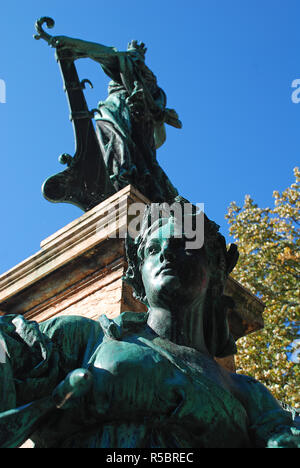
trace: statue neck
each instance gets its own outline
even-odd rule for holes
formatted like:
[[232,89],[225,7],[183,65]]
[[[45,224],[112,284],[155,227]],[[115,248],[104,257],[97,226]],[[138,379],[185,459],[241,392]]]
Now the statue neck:
[[190,347],[195,349],[208,355],[208,351],[205,344],[203,326],[203,310],[204,298],[200,300],[198,299],[190,304],[181,304],[179,300],[177,304],[170,306],[150,306],[149,313],[148,324],[160,337],[165,338],[179,345]]

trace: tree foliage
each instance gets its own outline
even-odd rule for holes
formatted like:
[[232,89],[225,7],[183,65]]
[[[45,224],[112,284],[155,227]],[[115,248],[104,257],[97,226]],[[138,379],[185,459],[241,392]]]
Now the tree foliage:
[[239,282],[263,300],[266,305],[264,316],[265,325],[263,330],[244,337],[238,341],[237,372],[250,375],[267,386],[275,398],[300,409],[300,364],[290,360],[291,345],[298,338],[299,345],[300,310],[299,300],[300,258],[299,217],[300,201],[299,193],[300,179],[300,169],[294,168],[295,182],[280,194],[277,190],[273,193],[274,201],[274,208],[259,208],[250,197],[246,195],[243,208],[239,207],[235,202],[231,203],[226,216],[230,226],[230,233],[238,244],[240,255],[239,261],[232,275]]

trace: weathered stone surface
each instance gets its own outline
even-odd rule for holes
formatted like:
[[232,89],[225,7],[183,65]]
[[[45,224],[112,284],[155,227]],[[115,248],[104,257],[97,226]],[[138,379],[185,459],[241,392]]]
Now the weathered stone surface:
[[[20,313],[31,319],[39,321],[45,320],[57,314],[82,314],[95,318],[104,312],[113,317],[137,303],[128,292],[128,286],[122,285],[122,277],[124,273],[125,263],[124,240],[110,237],[115,230],[120,231],[126,229],[127,223],[127,208],[133,201],[146,201],[131,186],[119,192],[118,197],[114,196],[68,225],[41,243],[41,250],[31,257],[0,277],[0,293],[1,309],[5,313]],[[111,223],[112,209],[116,209],[116,223]],[[123,300],[123,289],[127,298],[128,308]],[[137,309],[142,309],[138,302]]]
[[235,360],[233,355],[223,358],[215,358],[216,362],[230,372],[236,372]]
[[226,286],[225,293],[233,298],[235,303],[235,306],[234,310],[229,311],[229,319],[231,331],[232,334],[236,340],[243,336],[263,328],[264,324],[262,313],[265,307],[263,302],[230,276]]

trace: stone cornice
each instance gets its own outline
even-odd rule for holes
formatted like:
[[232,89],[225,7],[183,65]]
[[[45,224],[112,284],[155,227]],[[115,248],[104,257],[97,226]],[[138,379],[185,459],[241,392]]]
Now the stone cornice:
[[121,232],[127,228],[128,218],[128,206],[133,202],[150,203],[133,186],[128,186],[58,231],[45,240],[41,242],[41,250],[0,276],[0,304],[53,272],[112,236],[116,231]]

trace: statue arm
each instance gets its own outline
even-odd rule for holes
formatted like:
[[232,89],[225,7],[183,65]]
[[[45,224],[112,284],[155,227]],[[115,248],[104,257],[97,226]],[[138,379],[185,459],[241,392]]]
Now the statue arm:
[[18,447],[24,443],[31,435],[45,416],[54,410],[59,409],[71,409],[74,401],[76,405],[76,399],[86,394],[92,386],[92,375],[85,369],[77,369],[68,374],[66,378],[58,385],[50,395],[41,399],[19,407],[0,413],[0,448],[13,448]]
[[88,342],[92,347],[96,340],[101,338],[101,329],[98,323],[81,317],[59,317],[40,324],[25,320],[23,316],[9,315],[0,318],[0,448],[17,447],[30,437],[42,421],[44,416],[57,409],[67,409],[73,404],[73,400],[87,392],[91,385],[91,375],[83,368],[88,357]]
[[77,58],[84,58],[88,57],[100,63],[104,62],[106,64],[108,60],[115,61],[119,57],[124,56],[130,54],[127,52],[120,52],[114,47],[107,46],[97,43],[86,41],[79,39],[73,38],[66,36],[54,36],[51,40],[50,44],[58,49],[67,49],[71,50]]
[[253,442],[256,447],[285,448],[300,448],[300,427],[293,418],[292,413],[284,410],[277,400],[276,400],[265,386],[251,377],[237,374],[231,374],[237,391],[236,397],[243,403],[248,415],[250,426],[250,432]]
[[[130,58],[134,61],[138,58],[137,54],[132,51],[119,52],[115,47],[106,46],[101,44],[63,36],[54,36],[51,40],[50,44],[59,49],[68,49],[73,51],[74,55],[78,58],[90,58],[101,64],[104,68],[104,70],[111,78],[116,79],[116,74],[120,73],[120,59],[125,57]],[[166,123],[176,128],[182,128],[182,125],[175,110],[166,108],[166,98],[165,93],[161,89],[157,87],[157,97],[152,97],[140,75],[134,83],[134,87],[130,96],[128,104],[135,107],[140,94],[145,93],[144,99],[152,115],[153,119],[156,124],[158,138],[157,147],[161,146],[165,139],[165,132],[163,124]],[[152,73],[144,64],[144,68],[148,70],[151,75]]]

